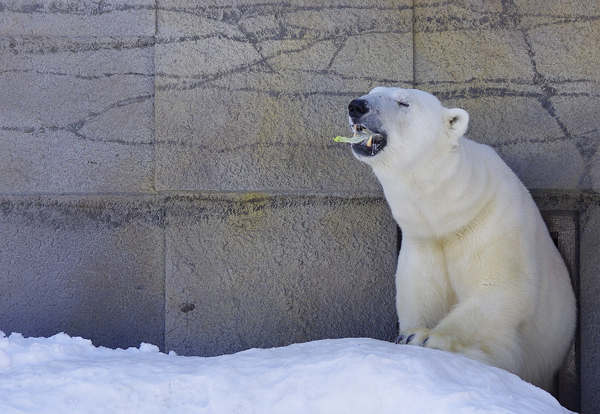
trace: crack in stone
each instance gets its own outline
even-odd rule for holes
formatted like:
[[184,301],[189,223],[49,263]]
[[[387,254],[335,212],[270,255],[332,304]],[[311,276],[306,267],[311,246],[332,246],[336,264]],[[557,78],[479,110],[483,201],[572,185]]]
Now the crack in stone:
[[[287,36],[279,32],[270,36],[262,33],[260,39],[253,35],[245,29],[238,28],[245,36],[232,36],[226,33],[220,32],[214,32],[209,34],[203,35],[179,36],[175,37],[161,37],[156,40],[156,45],[163,45],[176,44],[188,42],[195,42],[214,38],[221,39],[225,39],[243,43],[258,44],[274,40],[299,40],[310,41],[312,45],[321,42],[343,39],[345,40],[351,37],[355,37],[370,34],[406,34],[412,32],[409,30],[381,30],[369,29],[358,32],[349,29],[345,31],[336,30],[332,35],[308,37],[301,37]],[[288,28],[293,26],[287,26]]]
[[148,48],[154,46],[156,42],[153,36],[96,37],[92,38],[84,37],[52,36],[0,36],[0,51],[7,50],[14,55],[21,54],[41,54],[39,55],[62,53],[70,53],[91,52],[103,50],[130,50]]
[[90,120],[106,113],[113,109],[123,107],[137,103],[141,103],[154,98],[154,95],[144,95],[136,97],[128,98],[112,104],[100,111],[89,113],[87,118],[76,121],[63,126],[56,125],[32,127],[1,126],[0,131],[20,132],[29,134],[34,133],[44,133],[48,131],[54,132],[59,131],[67,131],[80,139],[92,142],[115,143],[128,146],[147,145],[155,145],[155,140],[147,141],[133,142],[120,139],[97,139],[86,136],[81,130]]
[[[349,93],[361,95],[366,91],[346,92],[320,90],[322,91],[292,92],[271,89],[243,88],[224,87],[215,83],[231,75],[244,72],[250,67],[255,65],[250,65],[213,76],[205,77],[198,75],[201,80],[197,82],[182,85],[176,84],[160,85],[156,86],[156,91],[166,91],[171,90],[184,91],[207,87],[215,89],[220,89],[232,92],[251,92],[264,93],[274,97],[289,96],[299,96],[306,97],[314,95],[335,96],[348,96]],[[383,84],[393,84],[397,85],[402,84],[409,88],[413,84],[412,81],[404,81],[396,78],[390,79],[380,78],[382,77],[355,76],[351,77],[328,69],[320,70],[294,70],[290,69],[284,71],[290,73],[304,73],[316,75],[330,76],[335,76],[341,80],[361,80],[369,82],[379,82]],[[173,75],[172,78],[177,80],[186,79],[183,77]],[[159,73],[157,77],[168,77],[171,75],[164,75]],[[258,73],[268,73],[265,71],[258,71]],[[196,77],[191,77],[191,79],[196,79]]]
[[[534,85],[530,79],[520,78],[479,78],[471,77],[473,78],[458,81],[452,80],[432,80],[419,82],[419,85],[429,85],[433,86],[440,85],[463,85],[478,82],[482,82],[492,84],[507,84],[523,86],[530,86]],[[596,83],[596,80],[590,79],[579,79],[557,78],[546,78],[547,82],[551,84],[561,85],[565,85],[583,83]]]
[[[172,84],[166,85],[156,85],[155,88],[157,91],[172,90],[187,90],[196,89],[205,85],[211,82],[216,81],[229,75],[231,75],[244,72],[251,68],[264,64],[266,65],[266,57],[250,64],[241,65],[233,69],[212,75],[202,76],[204,75],[197,75],[197,77],[186,77],[189,79],[201,79],[200,81],[187,85]],[[160,72],[155,75],[159,79],[170,75]],[[186,78],[178,78],[182,80]]]
[[[300,12],[313,11],[320,13],[327,11],[338,12],[343,9],[362,11],[373,11],[385,15],[391,11],[401,12],[412,8],[412,6],[384,7],[329,6],[319,7],[307,7],[293,6],[288,3],[280,4],[265,4],[238,6],[205,7],[199,6],[193,9],[187,8],[158,8],[159,12],[185,13],[222,23],[228,24],[232,27],[244,33],[244,38],[256,43],[264,41],[289,39],[296,40],[308,38],[320,40],[324,40],[323,32],[327,33],[333,31],[338,35],[341,31],[347,35],[358,34],[373,31],[375,25],[382,21],[371,19],[371,27],[362,27],[361,20],[348,24],[344,23],[343,27],[336,26],[333,30],[320,30],[300,24],[294,24],[302,19],[294,19],[283,24],[283,19],[291,19],[289,15]],[[260,38],[249,29],[255,25],[245,29],[243,24],[249,19],[257,18],[274,15],[279,24],[260,31]],[[389,20],[385,30],[379,30],[385,33],[397,32],[392,27],[398,27],[397,22]],[[159,40],[159,44],[173,42],[174,38],[165,40]],[[197,37],[180,37],[174,41],[183,41],[189,38],[193,39]],[[238,37],[222,33],[223,37],[235,39]],[[213,34],[199,37],[203,38],[213,36]],[[409,33],[408,29],[402,33]]]
[[531,14],[524,14],[523,17],[532,17],[537,18],[541,17],[555,20],[551,22],[539,23],[531,25],[530,28],[535,28],[546,27],[556,25],[568,24],[586,22],[595,22],[600,21],[600,15],[588,16],[581,15],[561,16],[553,15]]
[[[265,143],[256,142],[254,143],[243,144],[228,148],[221,148],[215,149],[215,148],[200,142],[183,142],[174,140],[157,141],[157,145],[177,146],[181,148],[185,148],[192,149],[196,151],[205,151],[212,154],[221,154],[234,153],[240,150],[253,150],[257,148],[266,148],[270,149],[275,148],[314,148],[314,145],[310,144],[303,144],[295,142],[281,143],[283,142],[276,141]],[[334,147],[340,144],[333,144],[330,146]]]
[[49,4],[45,3],[34,3],[28,2],[28,4],[17,6],[5,3],[0,3],[0,12],[10,12],[20,14],[62,14],[82,16],[98,16],[115,12],[138,11],[142,10],[155,11],[155,4],[143,5],[113,4],[102,0],[98,2],[93,3],[85,2],[70,3],[60,2],[53,2]]
[[4,126],[0,127],[0,131],[15,132],[21,132],[27,134],[43,134],[47,131],[53,132],[62,131],[68,132],[74,135],[79,139],[80,139],[92,142],[113,143],[129,146],[148,145],[154,145],[155,141],[149,141],[133,142],[120,139],[95,139],[87,137],[87,136],[79,131],[85,125],[85,121],[80,121],[78,122],[72,123],[65,126],[52,126],[30,127],[16,127]]
[[[522,91],[511,89],[508,87],[469,87],[467,88],[455,89],[451,91],[433,91],[431,92],[441,100],[470,99],[476,99],[488,97],[518,97],[533,98],[541,102],[546,102],[548,98],[546,89],[539,92]],[[558,96],[561,97],[600,97],[600,94],[584,92],[558,92],[553,88],[554,92],[552,97]],[[541,86],[536,83],[525,83],[522,85],[531,86]],[[436,85],[444,82],[435,82],[430,84]],[[557,117],[550,114],[555,121]],[[457,84],[462,84],[462,82],[457,82]],[[455,82],[449,82],[451,85]],[[543,108],[548,111],[546,107]],[[421,86],[423,83],[419,83]]]
[[[188,13],[232,24],[244,37],[227,35],[216,37],[221,37],[250,44],[261,58],[250,63],[238,66],[232,69],[212,74],[204,74],[183,76],[161,72],[157,73],[158,79],[197,79],[197,82],[156,85],[156,90],[190,90],[200,88],[226,77],[239,73],[251,71],[257,71],[263,73],[279,73],[271,65],[270,60],[277,57],[306,51],[320,43],[331,41],[339,43],[339,48],[329,61],[327,68],[331,74],[330,70],[337,56],[348,39],[353,36],[368,34],[375,34],[408,33],[410,30],[376,30],[375,26],[364,28],[357,33],[357,27],[351,26],[340,34],[340,29],[336,28],[333,35],[324,36],[320,32],[315,36],[311,36],[305,45],[291,50],[281,50],[269,55],[264,54],[260,44],[272,40],[297,40],[304,39],[307,33],[314,30],[298,25],[281,26],[282,16],[300,11],[308,11],[339,10],[339,7],[293,7],[289,4],[275,5],[266,3],[257,5],[247,6],[198,7],[193,10],[178,8],[160,8],[158,10]],[[275,15],[280,23],[278,27],[260,33],[260,37],[244,27],[243,22],[245,18],[251,18],[259,16],[271,16]],[[157,44],[177,43],[215,38],[215,33],[204,36],[190,36],[174,38],[158,39]],[[345,6],[344,9],[385,11],[394,10],[399,11],[412,9],[409,7],[361,7]],[[395,79],[387,81],[394,83]]]
[[[343,38],[338,43],[337,47],[335,51],[332,55],[326,67],[326,71],[330,72],[333,65],[339,54],[344,48],[349,38]],[[333,40],[334,44],[336,43],[336,40]]]
[[164,45],[177,44],[189,42],[196,42],[215,38],[220,39],[225,39],[243,43],[249,43],[248,38],[243,36],[232,36],[226,33],[222,32],[212,32],[212,33],[204,35],[176,36],[178,37],[163,37],[157,38],[156,43],[158,45]]
[[521,24],[521,18],[519,15],[517,6],[513,0],[501,0],[504,15],[507,20],[514,25],[517,30],[521,32],[525,43],[532,67],[534,73],[533,84],[540,87],[542,94],[536,97],[545,111],[552,117],[563,133],[567,138],[571,139],[571,134],[567,127],[557,114],[551,99],[557,95],[557,90],[551,86],[544,76],[540,72],[537,67],[537,63],[535,58],[535,54],[526,29]]
[[[243,92],[265,94],[278,99],[284,97],[296,97],[305,99],[313,96],[336,97],[341,97],[354,98],[365,93],[365,90],[355,91],[318,90],[310,91],[298,91],[294,92],[270,90],[247,87],[237,88],[232,88],[219,85],[209,85],[213,89],[218,89],[229,92]],[[396,79],[383,81],[379,78],[359,78],[368,81],[378,81],[398,84],[402,83],[408,86],[413,83],[410,81],[399,81]],[[351,78],[355,80],[356,78]]]
[[150,78],[156,77],[152,74],[132,72],[118,73],[104,73],[100,75],[81,75],[70,73],[60,72],[42,71],[30,69],[12,69],[10,70],[0,71],[0,75],[10,73],[28,73],[40,75],[55,76],[61,76],[72,77],[76,79],[87,80],[95,80],[113,77],[114,76],[132,76]]
[[238,25],[238,29],[244,36],[252,46],[256,52],[261,58],[259,61],[272,72],[276,72],[273,68],[268,62],[268,58],[264,56],[262,52],[260,47],[258,46],[259,42],[254,35],[250,32],[244,29],[242,25]]
[[[160,72],[156,74],[157,78],[182,79],[200,79],[200,81],[184,86],[175,84],[165,85],[157,85],[155,90],[189,90],[198,88],[227,76],[248,71],[255,68],[262,68],[267,67],[269,71],[261,70],[257,72],[270,73],[279,73],[275,70],[269,64],[268,60],[285,55],[304,52],[310,49],[321,42],[340,41],[340,47],[331,59],[328,68],[322,71],[311,71],[307,70],[302,72],[321,74],[326,74],[331,75],[332,71],[329,69],[333,63],[334,59],[341,50],[348,39],[366,34],[362,33],[359,35],[350,35],[352,36],[337,35],[309,41],[303,47],[299,47],[291,50],[282,50],[270,55],[265,55],[259,51],[260,48],[250,41],[261,58],[251,63],[238,66],[230,70],[211,75],[188,75],[184,76]],[[378,80],[382,82],[401,82],[396,79],[383,80],[378,78],[373,80]],[[390,32],[380,32],[372,31],[367,34],[390,34]],[[354,77],[341,77],[344,79],[358,79]],[[291,69],[286,69],[286,71],[293,72],[299,70]],[[336,75],[341,76],[340,74],[334,73]],[[261,39],[259,43],[265,40]],[[404,32],[398,31],[399,34]]]
[[[471,17],[466,18],[455,16],[443,16],[443,15],[432,17],[423,16],[418,18],[417,23],[418,32],[429,33],[436,33],[448,31],[459,31],[482,30],[505,29],[511,28],[511,25],[515,23],[511,16],[507,16],[505,5],[502,12],[492,12],[478,9],[469,5],[459,4],[451,1],[426,4],[415,5],[415,9],[433,9],[450,6],[462,9]],[[567,15],[546,14],[538,13],[522,13],[519,18],[537,18],[535,19],[545,18],[550,21],[534,23],[528,26],[529,29],[580,22],[594,22],[600,20],[600,15],[595,15],[589,16],[577,14]],[[522,21],[517,26],[523,27]]]
[[242,19],[248,17],[279,15],[287,15],[300,12],[312,11],[316,12],[348,10],[369,11],[384,13],[391,11],[402,11],[411,9],[413,6],[398,6],[394,7],[374,6],[340,5],[330,6],[299,6],[288,3],[254,3],[256,4],[231,6],[197,6],[193,8],[173,7],[168,8],[158,6],[157,11],[188,14],[230,24],[237,26]]

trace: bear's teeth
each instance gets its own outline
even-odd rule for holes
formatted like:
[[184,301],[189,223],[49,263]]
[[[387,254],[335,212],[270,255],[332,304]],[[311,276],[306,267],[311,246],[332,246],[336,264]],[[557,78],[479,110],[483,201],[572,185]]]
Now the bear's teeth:
[[369,148],[372,146],[373,141],[373,137],[371,134],[368,139],[366,143],[366,147]]
[[368,131],[368,129],[361,124],[354,124],[352,127],[353,132],[356,134],[367,133]]

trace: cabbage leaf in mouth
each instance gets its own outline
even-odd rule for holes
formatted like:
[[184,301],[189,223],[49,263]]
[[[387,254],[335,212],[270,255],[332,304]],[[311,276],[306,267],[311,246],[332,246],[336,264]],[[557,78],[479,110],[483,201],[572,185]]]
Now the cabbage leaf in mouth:
[[352,143],[358,143],[363,141],[368,138],[372,135],[356,135],[352,137],[335,136],[334,140],[335,142]]
[[371,147],[373,141],[373,137],[379,135],[373,132],[366,128],[362,125],[353,125],[352,129],[354,133],[353,137],[336,136],[334,139],[335,142],[341,142],[354,144],[364,142],[367,147]]

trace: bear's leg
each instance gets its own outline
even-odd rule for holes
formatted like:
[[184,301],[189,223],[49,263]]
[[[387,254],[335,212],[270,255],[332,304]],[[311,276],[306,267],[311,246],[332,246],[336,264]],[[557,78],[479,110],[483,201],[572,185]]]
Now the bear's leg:
[[476,297],[460,302],[434,329],[422,328],[411,329],[402,331],[398,343],[428,347],[462,354],[468,357],[502,368],[520,376],[521,372],[523,353],[521,340],[519,334],[519,318],[512,313],[500,300],[490,299],[494,296],[501,297],[505,295],[485,295],[481,297]]
[[402,242],[402,246],[399,256],[396,277],[396,304],[401,332],[411,329],[420,328],[433,328],[443,317],[449,313],[456,300],[452,289],[451,289],[443,251],[437,243],[420,240],[414,240],[405,237]]

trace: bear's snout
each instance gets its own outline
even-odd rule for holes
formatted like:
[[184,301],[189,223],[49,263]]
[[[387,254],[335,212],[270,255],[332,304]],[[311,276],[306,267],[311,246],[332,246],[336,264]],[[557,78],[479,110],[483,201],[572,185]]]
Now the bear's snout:
[[365,99],[356,98],[356,99],[352,100],[348,106],[349,116],[353,119],[357,119],[369,112],[368,103]]

